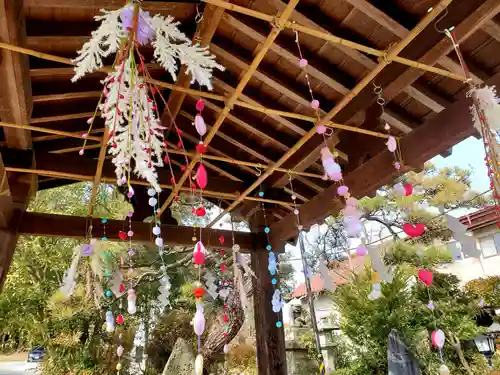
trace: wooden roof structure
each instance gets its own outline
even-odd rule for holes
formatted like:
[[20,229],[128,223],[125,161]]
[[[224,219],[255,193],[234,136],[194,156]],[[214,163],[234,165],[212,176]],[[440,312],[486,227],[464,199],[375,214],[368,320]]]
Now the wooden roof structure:
[[[371,194],[396,176],[393,157],[386,149],[385,121],[391,126],[391,133],[399,137],[405,170],[421,168],[424,162],[436,155],[448,153],[453,145],[475,133],[472,124],[462,69],[443,30],[452,26],[475,82],[500,85],[500,4],[499,0],[242,0],[162,1],[143,1],[143,8],[153,13],[170,14],[182,23],[181,30],[208,46],[227,70],[215,73],[213,93],[189,88],[189,78],[182,72],[175,83],[155,64],[149,66],[152,77],[168,98],[162,121],[167,125],[174,119],[183,134],[188,154],[169,144],[177,182],[174,186],[166,169],[159,172],[162,188],[162,222],[170,225],[168,205],[184,189],[189,189],[189,177],[200,156],[194,153],[198,138],[192,124],[197,98],[206,98],[204,115],[209,127],[205,163],[211,172],[204,196],[222,203],[223,208],[238,218],[255,219],[262,201],[266,204],[273,248],[279,249],[298,233],[288,180],[293,179],[293,190],[300,203],[300,222],[306,228],[341,209],[335,186],[322,180],[322,168],[319,159],[323,139],[314,132],[315,123],[333,128],[328,144],[337,151],[347,184],[356,198]],[[88,119],[95,111],[106,69],[72,84],[71,60],[96,27],[93,17],[102,9],[118,9],[125,0],[0,0],[0,167],[3,176],[0,191],[0,286],[5,278],[19,233],[83,237],[90,219],[24,213],[28,201],[35,191],[80,181],[94,182],[93,200],[98,183],[115,181],[113,167],[106,157],[106,134],[100,121],[89,138],[86,155],[78,156]],[[261,351],[258,371],[263,374],[282,374],[280,332],[265,322],[265,313],[270,307],[269,290],[255,298]],[[319,120],[310,106],[310,95],[303,69],[298,68],[297,31],[302,51],[309,64],[306,68],[314,95],[322,103]],[[262,281],[268,280],[266,252],[256,251],[251,263]],[[244,251],[263,249],[261,234],[240,234]],[[138,202],[146,197],[145,189],[136,189],[134,220],[139,221],[149,215]],[[164,242],[181,243],[190,241],[187,231],[170,231]],[[373,83],[382,87],[386,104],[383,114],[373,92]],[[147,228],[139,230],[142,240],[149,240]],[[216,238],[217,230],[205,229],[208,238]],[[257,197],[258,190],[265,190],[265,198]],[[204,16],[197,24],[197,14]]]

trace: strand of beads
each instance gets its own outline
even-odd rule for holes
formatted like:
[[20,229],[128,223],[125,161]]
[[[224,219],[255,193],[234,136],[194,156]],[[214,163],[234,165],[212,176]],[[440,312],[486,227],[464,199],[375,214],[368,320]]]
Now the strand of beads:
[[[221,277],[220,287],[221,291],[219,293],[220,298],[224,301],[223,310],[223,322],[224,320],[223,334],[225,338],[225,343],[223,348],[224,356],[229,352],[228,340],[229,334],[230,312],[229,306],[227,302],[228,295],[229,295],[228,291],[229,281],[225,276],[227,273],[227,267],[224,261],[225,250],[221,248],[218,253],[221,255],[222,259],[220,267]],[[219,240],[220,245],[224,245],[225,241],[224,237],[220,235]],[[224,290],[224,293],[221,292]]]
[[[267,242],[266,249],[269,251],[268,268],[270,275],[272,276],[271,281],[273,288],[273,293],[271,302],[273,312],[277,314],[278,318],[276,322],[276,327],[281,328],[283,325],[282,321],[279,318],[279,314],[284,304],[278,284],[278,262],[277,258],[276,253],[272,251],[272,247],[270,241],[269,232],[270,234],[270,229],[267,222],[267,216],[264,202],[261,201],[261,204],[264,221],[264,232],[266,235]],[[264,197],[264,193],[261,188],[258,194],[260,198]]]
[[205,290],[200,282],[201,268],[205,263],[206,254],[206,250],[202,242],[198,241],[195,246],[193,257],[193,261],[198,270],[198,281],[194,290],[194,294],[196,301],[196,312],[193,321],[193,325],[194,331],[197,337],[197,344],[198,354],[195,361],[195,369],[196,375],[202,375],[203,371],[203,357],[201,353],[201,336],[205,329],[205,321],[203,303],[203,299],[205,292]]

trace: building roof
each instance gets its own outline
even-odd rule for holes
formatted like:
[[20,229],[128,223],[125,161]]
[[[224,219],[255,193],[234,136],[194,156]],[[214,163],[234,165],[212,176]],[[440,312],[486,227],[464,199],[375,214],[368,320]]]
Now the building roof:
[[483,209],[477,211],[471,214],[465,215],[459,218],[460,222],[465,225],[466,225],[468,230],[473,231],[492,225],[499,222],[499,213],[497,210],[496,206],[490,206]]
[[[352,272],[357,273],[364,268],[365,258],[356,256],[351,258],[352,270],[351,269],[348,260],[330,262],[329,267],[329,274],[332,279],[334,284],[338,286],[349,282],[352,274]],[[325,283],[320,274],[315,274],[311,279],[311,288],[313,293],[318,293],[326,290]],[[293,291],[291,297],[294,298],[299,298],[308,294],[307,293],[305,283],[302,283]]]

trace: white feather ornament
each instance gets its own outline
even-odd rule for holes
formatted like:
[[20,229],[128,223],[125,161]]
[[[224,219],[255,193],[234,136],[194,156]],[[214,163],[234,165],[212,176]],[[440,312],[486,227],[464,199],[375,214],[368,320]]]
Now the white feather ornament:
[[[468,92],[467,96],[472,96],[474,95],[478,102],[480,108],[483,113],[490,130],[494,134],[500,130],[500,99],[498,98],[495,86],[484,86],[486,87],[474,89]],[[474,106],[469,107],[473,118],[473,126],[477,129],[481,135],[482,133],[481,123],[477,112]]]

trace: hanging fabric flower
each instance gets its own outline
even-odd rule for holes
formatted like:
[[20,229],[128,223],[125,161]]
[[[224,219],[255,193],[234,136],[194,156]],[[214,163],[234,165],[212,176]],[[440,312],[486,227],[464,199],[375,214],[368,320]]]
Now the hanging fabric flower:
[[425,285],[429,286],[432,284],[433,280],[433,274],[431,271],[427,271],[422,269],[418,271],[418,277]]
[[328,147],[323,147],[321,150],[321,158],[325,173],[324,179],[330,179],[337,182],[342,179],[342,175],[340,166],[336,163],[333,156]]
[[389,136],[387,143],[387,147],[390,152],[395,152],[397,148],[397,143],[395,137],[391,136]]
[[205,189],[207,185],[208,180],[206,168],[204,167],[203,163],[200,163],[196,174],[196,181],[200,189]]
[[443,331],[439,329],[432,332],[431,337],[432,344],[436,347],[440,349],[443,348],[445,340],[445,335]]
[[413,193],[413,185],[409,183],[408,183],[404,185],[405,195],[406,196],[411,196]]
[[107,311],[106,314],[106,330],[108,333],[112,333],[115,329],[114,321],[114,317],[112,311]]
[[194,264],[199,265],[203,265],[205,262],[205,256],[206,250],[202,242],[198,241],[195,246],[194,254],[193,259]]
[[129,314],[133,315],[135,314],[137,310],[136,303],[136,294],[134,290],[135,289],[130,288],[128,291],[127,302],[127,310]]
[[197,131],[200,136],[204,136],[207,130],[205,122],[201,114],[197,114],[195,117],[195,127]]

